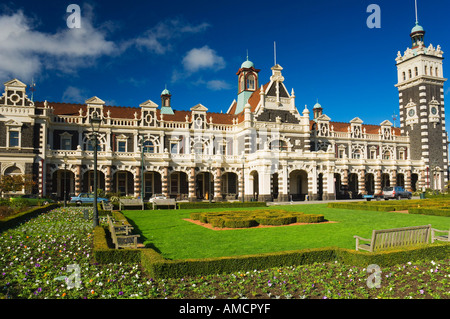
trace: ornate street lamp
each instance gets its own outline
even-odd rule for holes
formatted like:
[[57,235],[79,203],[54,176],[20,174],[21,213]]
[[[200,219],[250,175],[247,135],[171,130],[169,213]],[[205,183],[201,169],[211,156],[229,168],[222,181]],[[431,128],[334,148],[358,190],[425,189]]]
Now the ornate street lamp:
[[63,176],[64,184],[63,188],[64,196],[64,208],[66,208],[67,196],[67,166],[68,160],[67,156],[64,156],[64,178]]
[[98,189],[97,182],[97,160],[98,134],[101,124],[102,120],[98,116],[96,113],[93,113],[91,120],[92,136],[92,142],[94,153],[94,200],[93,209],[94,213],[93,220],[93,226],[95,227],[99,225],[99,221],[97,205],[97,198],[98,194],[97,187]]
[[145,192],[144,187],[144,171],[145,167],[144,152],[144,144],[145,142],[144,137],[141,137],[140,143],[141,149],[141,170],[140,174],[141,184],[141,200],[144,201]]

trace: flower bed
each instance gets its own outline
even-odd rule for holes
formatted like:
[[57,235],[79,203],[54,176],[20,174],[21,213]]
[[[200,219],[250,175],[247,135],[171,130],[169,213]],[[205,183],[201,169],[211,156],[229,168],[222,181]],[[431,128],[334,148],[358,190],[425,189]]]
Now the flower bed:
[[[0,233],[0,298],[50,299],[85,298],[111,299],[128,298],[189,298],[193,299],[214,298],[249,298],[256,299],[281,298],[285,299],[304,298],[318,299],[327,298],[412,298],[416,299],[429,298],[450,298],[450,259],[408,263],[381,268],[382,274],[380,288],[371,290],[367,285],[369,274],[365,267],[357,267],[336,262],[323,262],[300,266],[277,267],[264,270],[256,269],[217,275],[189,276],[172,279],[152,279],[141,271],[141,266],[137,263],[132,264],[110,263],[101,266],[93,262],[92,237],[92,221],[83,219],[83,208],[59,208],[41,215],[16,227]],[[80,277],[70,278],[73,272],[67,272],[71,265],[78,265]],[[151,261],[158,261],[160,255],[155,253]],[[71,279],[75,285],[72,289],[68,284]]]

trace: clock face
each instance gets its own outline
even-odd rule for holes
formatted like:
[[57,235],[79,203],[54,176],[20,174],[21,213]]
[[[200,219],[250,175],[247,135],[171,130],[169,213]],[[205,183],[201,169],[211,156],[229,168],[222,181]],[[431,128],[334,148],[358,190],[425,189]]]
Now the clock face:
[[410,109],[408,113],[409,117],[413,117],[415,114],[415,110],[414,109]]
[[437,113],[437,108],[436,107],[432,107],[431,109],[431,113],[434,115],[438,114]]

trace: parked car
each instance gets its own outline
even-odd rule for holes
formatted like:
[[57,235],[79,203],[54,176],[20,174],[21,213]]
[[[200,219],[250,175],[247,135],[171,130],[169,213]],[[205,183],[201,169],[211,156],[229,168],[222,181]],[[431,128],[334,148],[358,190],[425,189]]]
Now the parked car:
[[[71,196],[70,203],[75,203],[78,205],[84,204],[87,203],[93,203],[94,201],[94,194],[82,193],[81,192],[78,196],[72,197]],[[110,201],[106,198],[97,197],[97,202],[100,203],[104,201],[107,202],[109,202]]]
[[383,196],[385,200],[393,199],[397,199],[398,200],[402,198],[406,198],[411,199],[412,195],[412,193],[399,186],[394,186],[396,187],[385,187],[383,190]]
[[19,200],[23,200],[24,199],[28,202],[30,206],[37,206],[46,205],[50,203],[54,203],[55,202],[51,199],[47,198],[42,198],[37,195],[27,194],[24,195],[16,196],[15,197],[11,197],[10,200],[12,202]]
[[153,194],[149,200],[149,203],[151,203],[156,199],[167,199],[167,197],[163,194]]

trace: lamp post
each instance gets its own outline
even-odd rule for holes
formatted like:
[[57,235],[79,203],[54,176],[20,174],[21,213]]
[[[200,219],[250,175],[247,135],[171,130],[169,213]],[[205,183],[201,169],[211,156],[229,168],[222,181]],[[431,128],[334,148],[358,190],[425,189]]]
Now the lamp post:
[[245,157],[245,153],[243,152],[241,157],[242,167],[242,199],[241,199],[243,204],[244,202],[245,186],[245,177],[244,173]]
[[99,221],[97,205],[97,198],[98,194],[97,187],[98,189],[97,182],[97,153],[98,141],[97,137],[101,124],[102,120],[96,115],[98,114],[93,114],[93,116],[91,119],[91,126],[93,135],[92,136],[92,142],[94,153],[94,196],[93,213],[94,211],[93,220],[93,226],[95,227],[99,225]]
[[142,137],[140,141],[141,151],[141,170],[140,174],[141,184],[141,200],[144,201],[144,197],[145,193],[144,188],[144,151],[144,137]]
[[67,196],[67,166],[68,160],[67,156],[64,156],[64,174],[63,178],[64,182],[63,190],[64,194],[64,208],[66,208]]

